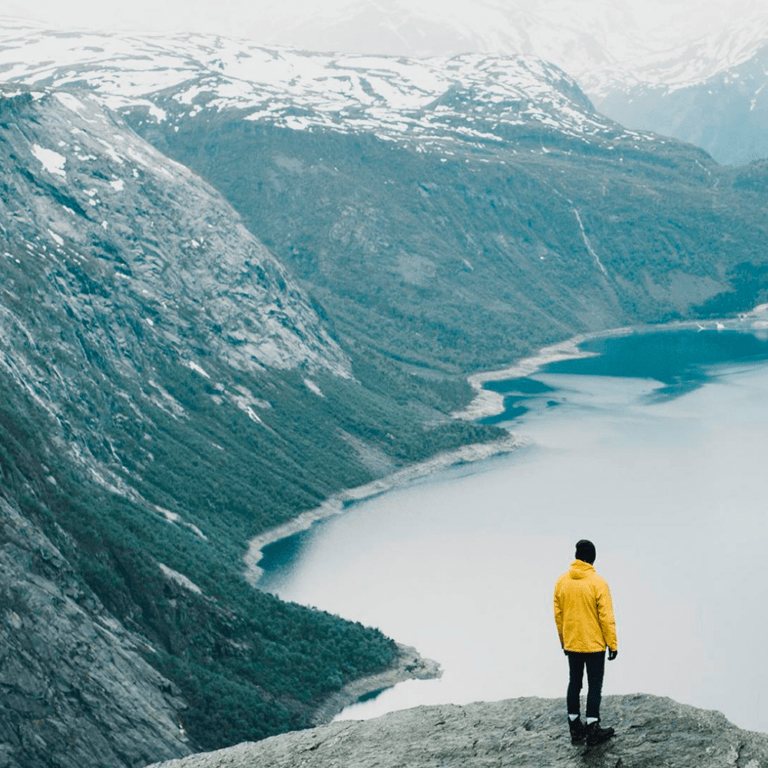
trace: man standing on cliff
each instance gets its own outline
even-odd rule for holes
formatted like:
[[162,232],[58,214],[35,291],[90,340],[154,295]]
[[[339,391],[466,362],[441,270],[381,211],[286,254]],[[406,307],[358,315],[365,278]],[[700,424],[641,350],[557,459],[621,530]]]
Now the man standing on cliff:
[[[607,582],[596,573],[593,565],[596,558],[596,549],[591,541],[581,540],[576,544],[575,559],[568,572],[561,575],[555,587],[554,600],[555,620],[562,648],[568,658],[570,675],[567,693],[567,706],[572,744],[579,744],[586,738],[588,746],[598,744],[615,735],[613,728],[600,728],[599,714],[605,662],[605,649],[609,649],[608,660],[614,660],[618,654],[615,622],[610,591]],[[587,671],[588,689],[585,727],[580,718],[580,695],[585,666]]]

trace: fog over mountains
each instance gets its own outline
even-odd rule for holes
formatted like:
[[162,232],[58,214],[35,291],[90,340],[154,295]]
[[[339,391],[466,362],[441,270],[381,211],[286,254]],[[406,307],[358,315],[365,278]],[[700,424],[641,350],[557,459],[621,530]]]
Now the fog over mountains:
[[768,78],[764,49],[768,44],[768,10],[763,3],[750,1],[725,4],[708,3],[566,2],[561,0],[465,3],[434,4],[405,2],[378,4],[354,0],[305,10],[304,14],[273,18],[272,27],[257,39],[308,49],[414,56],[454,55],[471,52],[529,55],[554,63],[575,78],[601,111],[630,128],[650,130],[702,146],[720,163],[739,164],[768,155],[766,112],[763,90]]
[[253,591],[243,576],[247,540],[312,508],[334,493],[467,443],[497,441],[507,433],[450,417],[471,397],[467,374],[504,365],[550,341],[620,325],[741,312],[768,300],[766,162],[734,168],[719,165],[701,148],[646,131],[629,130],[598,112],[572,75],[538,57],[484,53],[426,59],[305,52],[198,34],[163,36],[51,32],[14,21],[0,29],[0,334],[0,481],[3,644],[0,741],[7,766],[134,766],[307,726],[332,692],[396,663],[397,646],[380,632]]
[[[213,10],[202,5],[185,11],[186,29],[204,34],[217,33],[234,38],[248,38],[263,46],[288,46],[304,50],[427,58],[477,53],[535,57],[557,65],[575,79],[600,111],[629,128],[649,130],[702,146],[720,163],[741,164],[767,156],[767,131],[763,90],[768,78],[764,50],[768,40],[768,11],[760,0],[694,2],[620,2],[557,0],[531,0],[434,3],[430,0],[400,0],[384,4],[363,0],[340,0],[321,4],[294,2],[261,2],[248,16],[225,2]],[[86,14],[75,9],[64,17],[57,9],[38,10],[38,19],[52,18],[69,27],[99,30],[99,25],[132,30],[178,29],[171,5],[160,13],[138,6],[111,16],[93,8]],[[35,17],[35,6],[11,7],[6,12]],[[30,21],[5,19],[4,29],[30,27]]]

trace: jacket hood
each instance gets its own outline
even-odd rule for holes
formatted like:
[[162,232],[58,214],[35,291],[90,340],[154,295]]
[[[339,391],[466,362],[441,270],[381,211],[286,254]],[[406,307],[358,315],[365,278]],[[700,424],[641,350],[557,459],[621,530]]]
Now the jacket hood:
[[585,578],[594,572],[594,566],[586,562],[577,559],[573,561],[570,567],[569,574],[570,578],[575,579],[581,579]]

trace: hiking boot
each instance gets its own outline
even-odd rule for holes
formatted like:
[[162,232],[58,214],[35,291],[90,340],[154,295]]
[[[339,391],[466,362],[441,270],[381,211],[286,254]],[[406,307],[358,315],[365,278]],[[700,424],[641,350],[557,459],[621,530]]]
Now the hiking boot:
[[580,744],[584,741],[585,735],[585,727],[579,717],[575,720],[569,720],[569,723],[571,739],[571,744]]
[[587,745],[592,746],[599,744],[607,740],[613,736],[615,732],[613,728],[601,728],[599,721],[595,721],[586,725],[585,732]]

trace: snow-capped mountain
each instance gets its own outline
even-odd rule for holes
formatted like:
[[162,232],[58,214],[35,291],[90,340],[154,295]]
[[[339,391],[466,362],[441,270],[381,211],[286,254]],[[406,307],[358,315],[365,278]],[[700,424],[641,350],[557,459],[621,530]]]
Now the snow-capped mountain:
[[721,162],[740,163],[768,155],[768,129],[758,104],[768,79],[759,61],[748,64],[761,48],[768,46],[768,7],[759,0],[737,0],[729,4],[669,2],[575,2],[571,0],[452,2],[439,4],[401,0],[385,4],[348,0],[290,15],[275,7],[268,15],[268,23],[257,39],[309,49],[385,53],[393,55],[430,56],[473,52],[531,56],[553,63],[575,78],[600,111],[629,128],[651,131],[701,145]]
[[665,135],[674,136],[702,147],[720,163],[738,165],[768,157],[768,43],[746,60],[737,65],[720,71],[703,81],[682,82],[672,86],[640,83],[630,87],[607,88],[599,104],[602,111],[625,124],[641,130],[652,130]]
[[707,81],[721,73],[743,64],[768,44],[768,12],[764,9],[754,10],[731,18],[725,23],[699,37],[692,37],[674,46],[652,54],[634,57],[627,61],[609,67],[593,68],[581,75],[582,84],[597,100],[621,87],[625,88],[641,85],[653,87],[665,87],[669,92]]
[[239,110],[247,120],[297,129],[324,128],[344,132],[372,132],[384,139],[417,142],[424,146],[452,139],[482,145],[499,141],[498,130],[538,124],[577,137],[618,135],[617,126],[596,113],[573,79],[554,66],[537,59],[476,54],[423,60],[357,55],[312,54],[288,49],[268,49],[244,42],[209,36],[129,38],[103,34],[63,35],[29,31],[18,35],[5,35],[0,53],[0,79],[66,89],[86,87],[96,91],[114,110],[146,106],[148,120],[176,121],[208,111]]
[[[768,299],[766,169],[762,163],[740,170],[722,168],[695,146],[624,128],[600,115],[563,70],[529,57],[477,54],[416,60],[368,55],[313,54],[198,35],[148,37],[49,33],[18,27],[0,40],[0,160],[3,170],[0,204],[0,471],[0,541],[16,547],[24,525],[31,531],[25,552],[6,567],[15,587],[5,595],[0,673],[15,686],[0,704],[0,747],[22,768],[136,765],[153,748],[159,757],[220,746],[300,727],[341,684],[388,667],[394,646],[378,632],[279,601],[250,588],[242,576],[245,541],[318,505],[331,494],[465,443],[498,439],[499,430],[449,418],[470,396],[466,372],[499,367],[543,345],[584,331],[748,309]],[[92,659],[104,674],[79,680]],[[126,747],[126,728],[141,746]]]
[[[425,0],[398,0],[385,4],[363,0],[342,0],[322,4],[266,3],[257,20],[239,16],[230,31],[219,18],[216,25],[235,37],[252,39],[253,43],[217,44],[213,35],[177,38],[180,51],[170,51],[167,75],[184,71],[186,54],[193,70],[210,65],[230,84],[224,100],[231,99],[244,82],[276,83],[284,91],[291,70],[297,76],[296,87],[318,92],[309,109],[332,114],[340,95],[370,119],[370,98],[349,99],[357,87],[357,69],[380,67],[380,55],[431,59],[413,84],[418,88],[406,98],[414,108],[424,107],[446,79],[464,79],[476,59],[466,53],[550,61],[576,80],[602,113],[630,128],[651,131],[699,144],[721,162],[737,163],[764,156],[764,127],[758,106],[766,79],[759,63],[747,64],[768,41],[768,12],[761,0],[735,0],[727,5],[677,2],[595,2],[584,4],[572,0],[447,2],[437,6]],[[131,86],[150,89],[161,84],[161,60],[169,54],[168,45],[158,38],[155,46],[135,39],[126,46],[100,34],[84,32],[68,42],[65,34],[54,43],[41,26],[7,18],[0,21],[5,47],[30,46],[28,60],[62,66],[71,56],[83,63],[76,49],[89,33],[96,36],[91,50],[93,66],[113,53],[124,57],[124,65],[132,57],[150,56],[134,62],[134,81],[119,86],[125,94]],[[328,69],[319,60],[266,63],[256,44],[269,47],[288,45],[298,49],[337,52],[327,57],[329,67],[339,65],[339,73],[322,72],[313,84],[310,69]],[[394,65],[388,62],[378,76],[385,88],[376,95],[394,95],[402,84],[387,88]],[[186,22],[190,29],[209,29],[213,20],[198,18],[192,11]],[[280,108],[239,92],[238,98],[251,109],[257,101],[266,111]],[[0,65],[18,77],[10,58]],[[514,88],[501,87],[501,93],[515,99]],[[459,55],[450,72],[444,60]],[[342,54],[361,53],[358,63]],[[516,81],[520,73],[509,71],[509,79]],[[153,57],[158,64],[145,66]],[[228,56],[237,56],[237,67]]]
[[723,28],[679,48],[653,56],[642,58],[623,68],[604,68],[585,74],[582,81],[600,110],[623,124],[637,129],[650,130],[697,144],[722,163],[739,164],[768,156],[768,104],[765,99],[768,82],[768,15],[761,11],[739,18]]

